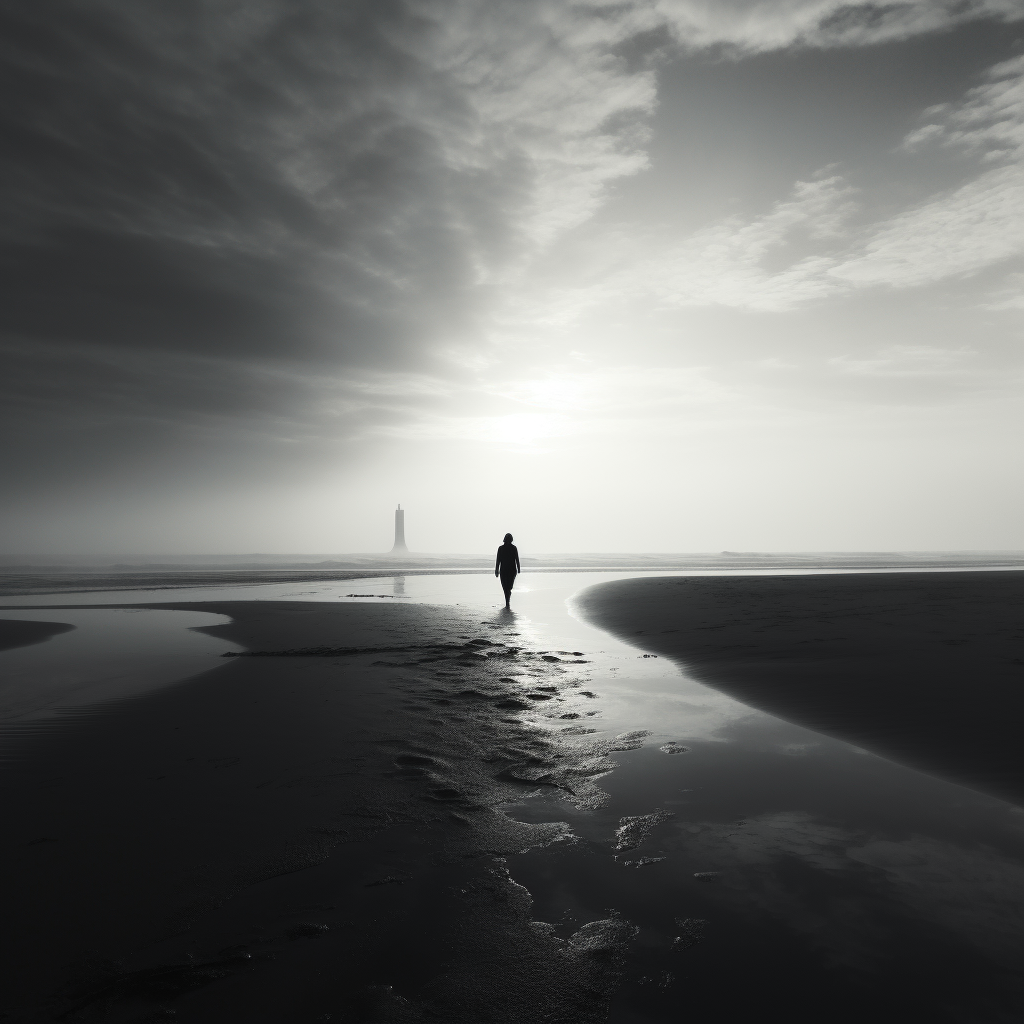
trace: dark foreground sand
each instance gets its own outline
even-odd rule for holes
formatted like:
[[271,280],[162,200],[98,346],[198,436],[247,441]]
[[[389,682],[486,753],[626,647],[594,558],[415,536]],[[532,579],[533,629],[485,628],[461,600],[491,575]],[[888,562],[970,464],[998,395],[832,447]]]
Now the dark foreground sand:
[[542,784],[560,790],[582,807],[600,793],[591,777],[613,767],[601,746],[572,746],[525,728],[514,713],[532,704],[518,672],[548,689],[533,691],[537,702],[549,701],[565,684],[551,661],[521,647],[510,620],[482,623],[456,609],[286,603],[188,605],[233,616],[234,623],[207,630],[265,655],[225,659],[223,667],[162,691],[76,715],[57,728],[6,736],[10,758],[0,775],[5,824],[0,860],[5,896],[2,942],[4,1020],[369,1021],[595,1021],[603,1019],[631,927],[611,917],[559,935],[531,923],[529,894],[509,879],[500,857],[562,840],[568,825],[516,823],[493,808]]
[[602,584],[583,593],[578,606],[588,620],[645,650],[671,657],[697,679],[773,715],[850,742],[894,760],[1024,805],[1024,572],[988,572],[633,579]]
[[[0,875],[4,880],[1,1019],[8,1021],[176,1021],[197,1024],[309,1022],[485,1024],[664,1024],[682,1019],[933,1022],[1020,1021],[1024,986],[1019,966],[1024,830],[1006,805],[843,748],[797,757],[785,752],[799,730],[758,716],[753,742],[686,738],[685,754],[646,744],[646,719],[615,737],[599,730],[613,678],[647,662],[631,655],[598,672],[598,655],[536,649],[504,612],[482,621],[464,608],[284,602],[210,602],[175,606],[230,615],[233,622],[203,630],[248,649],[212,671],[162,690],[77,712],[56,726],[5,730],[0,780]],[[792,715],[910,759],[928,754],[954,774],[934,731],[953,720],[980,728],[979,701],[1002,710],[988,736],[1015,735],[1011,685],[990,667],[1013,664],[1015,628],[1005,608],[1020,606],[1020,575],[828,577],[628,581],[587,592],[584,607],[647,650],[679,656],[717,686],[745,682],[752,701],[783,714],[775,693],[787,694]],[[1012,779],[1013,754],[967,743],[958,730],[959,767]],[[656,684],[678,688],[674,671]]]
[[0,651],[8,650],[44,642],[52,637],[76,628],[68,623],[0,619]]

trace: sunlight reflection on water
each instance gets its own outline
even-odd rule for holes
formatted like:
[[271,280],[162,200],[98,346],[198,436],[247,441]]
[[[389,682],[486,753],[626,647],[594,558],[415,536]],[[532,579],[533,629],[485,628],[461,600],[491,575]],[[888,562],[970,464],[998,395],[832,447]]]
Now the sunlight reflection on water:
[[[603,807],[575,808],[549,787],[536,789],[503,809],[509,816],[531,822],[568,821],[580,841],[509,858],[512,875],[531,892],[537,920],[596,919],[613,907],[639,926],[647,973],[627,983],[621,994],[637,1020],[664,1020],[672,1014],[672,988],[650,980],[678,973],[728,983],[735,963],[743,963],[755,992],[790,974],[808,1000],[829,998],[830,964],[841,963],[896,989],[906,980],[968,961],[993,992],[1013,989],[1014,963],[1024,902],[1024,811],[996,799],[944,782],[749,707],[691,678],[675,664],[599,631],[574,614],[573,594],[609,580],[679,573],[534,573],[518,579],[511,613],[504,611],[500,585],[491,575],[401,576],[312,583],[84,595],[87,604],[262,600],[376,604],[384,610],[401,602],[469,608],[483,627],[514,637],[538,654],[551,653],[550,672],[574,683],[577,703],[543,702],[521,714],[534,729],[590,740],[645,733],[610,755],[618,767],[598,781],[610,798]],[[121,682],[166,658],[166,682],[209,667],[229,645],[188,630],[224,618],[206,613],[53,608],[0,614],[73,622],[80,628],[32,648],[0,655],[2,665],[21,664],[59,689],[72,650],[96,670],[117,665]],[[624,820],[642,821],[651,816],[636,846],[618,851],[613,844]],[[71,604],[78,596],[63,594],[36,603]],[[85,686],[74,699],[100,699]]]

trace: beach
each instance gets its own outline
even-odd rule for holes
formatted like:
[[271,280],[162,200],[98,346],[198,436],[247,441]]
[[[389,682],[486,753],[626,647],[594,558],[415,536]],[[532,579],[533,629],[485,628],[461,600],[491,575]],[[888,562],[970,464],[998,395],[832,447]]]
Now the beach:
[[10,620],[0,623],[0,651],[9,650],[41,643],[53,636],[68,631],[73,627],[66,623],[32,622]]
[[[349,1019],[388,1019],[404,1005],[388,988],[396,972],[460,1019],[528,1019],[537,999],[577,1005],[575,1020],[600,1019],[621,926],[590,927],[587,945],[554,954],[566,942],[530,928],[529,900],[499,867],[502,856],[565,839],[565,823],[522,824],[494,810],[536,784],[564,785],[582,805],[591,793],[590,777],[611,767],[601,747],[570,750],[522,725],[515,715],[561,690],[560,657],[521,650],[510,625],[486,624],[455,609],[253,602],[186,607],[231,615],[231,625],[207,630],[244,645],[257,656],[235,658],[205,676],[92,713],[83,711],[43,732],[9,733],[3,795],[9,818],[6,877],[21,879],[9,903],[6,960],[12,972],[15,1019],[129,1019],[170,999],[206,1020],[296,1020],[340,1002]],[[499,996],[491,985],[472,997],[482,957],[534,966]],[[389,910],[386,927],[373,927],[381,906]],[[322,959],[343,963],[321,977]],[[567,962],[578,977],[562,978]]]
[[[1024,1006],[1017,952],[1024,895],[1024,817],[1013,802],[1013,756],[990,754],[977,735],[946,761],[931,732],[950,717],[918,715],[919,729],[877,727],[848,689],[838,706],[781,684],[855,657],[886,709],[921,699],[917,677],[904,669],[922,658],[920,634],[975,665],[970,692],[1009,730],[1015,711],[989,666],[1012,662],[1019,573],[706,577],[544,574],[521,576],[509,616],[489,577],[397,577],[263,591],[126,595],[134,616],[196,616],[190,630],[216,643],[201,674],[3,723],[2,789],[5,812],[7,1019],[95,1021],[668,1021],[693,1012],[744,1019],[785,999],[792,1019],[877,1020],[1011,1020]],[[73,602],[61,595],[35,611],[53,653],[76,633],[53,630]],[[918,592],[947,618],[910,629]],[[966,707],[949,666],[944,698]],[[935,653],[930,677],[946,663]]]
[[1024,719],[1024,572],[1009,571],[688,578],[622,581],[592,589],[579,603],[583,615],[629,642],[677,660],[694,677],[768,713],[858,745],[898,761],[1024,805],[1024,746],[1020,741],[1020,724]]
[[1024,0],[724,0],[132,3],[6,4],[4,8],[3,301],[0,305],[0,965],[0,1024],[751,1024],[1024,1024],[1024,476],[1018,470],[1024,422]]

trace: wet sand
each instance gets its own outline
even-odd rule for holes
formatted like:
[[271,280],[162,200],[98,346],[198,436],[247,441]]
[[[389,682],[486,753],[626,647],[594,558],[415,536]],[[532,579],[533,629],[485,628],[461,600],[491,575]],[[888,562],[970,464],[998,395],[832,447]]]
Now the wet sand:
[[834,736],[901,763],[1024,805],[1024,743],[1020,742],[1024,713],[1024,572],[994,572],[633,579],[599,585],[580,596],[579,611],[590,621],[638,647],[672,658],[695,678],[763,711],[822,733]]
[[[1,953],[8,978],[4,1005],[11,1021],[385,1022],[667,1022],[684,1016],[750,1019],[778,1006],[793,1020],[957,1022],[1019,1020],[1024,998],[1018,951],[1024,895],[1024,817],[1007,805],[891,763],[746,707],[682,674],[649,644],[633,650],[564,615],[565,588],[525,577],[514,615],[466,599],[467,587],[452,579],[425,604],[395,599],[415,587],[393,580],[364,602],[211,600],[151,606],[232,617],[202,631],[247,652],[185,682],[66,714],[43,729],[10,733],[0,788],[6,818],[0,869],[8,885]],[[592,591],[583,591],[575,606],[592,608]]]
[[6,900],[3,942],[7,1007],[13,1020],[134,1020],[156,1011],[202,1021],[397,1020],[532,1020],[539,1005],[570,1021],[603,1020],[629,926],[611,919],[591,921],[575,941],[532,926],[529,894],[507,876],[501,857],[568,838],[567,824],[516,822],[495,809],[539,785],[554,788],[582,807],[597,791],[591,778],[611,768],[606,744],[569,746],[525,726],[516,712],[559,698],[566,707],[587,704],[554,668],[562,659],[522,648],[511,617],[486,623],[458,609],[264,602],[182,606],[232,615],[232,624],[206,629],[263,655],[227,659],[222,667],[171,688],[65,718],[48,731],[9,737],[11,759],[0,778],[7,827],[0,863],[4,878],[18,880]]

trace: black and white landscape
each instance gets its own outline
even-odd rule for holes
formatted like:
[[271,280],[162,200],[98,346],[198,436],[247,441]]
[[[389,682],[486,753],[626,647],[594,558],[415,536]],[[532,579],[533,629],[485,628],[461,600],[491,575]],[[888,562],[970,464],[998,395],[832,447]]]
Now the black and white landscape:
[[3,97],[0,343],[0,874],[3,878],[2,1021],[664,1024],[684,1019],[977,1024],[1024,1019],[1024,508],[1020,453],[1024,406],[1024,8],[1019,0],[622,0],[142,3],[65,1],[0,11]]

